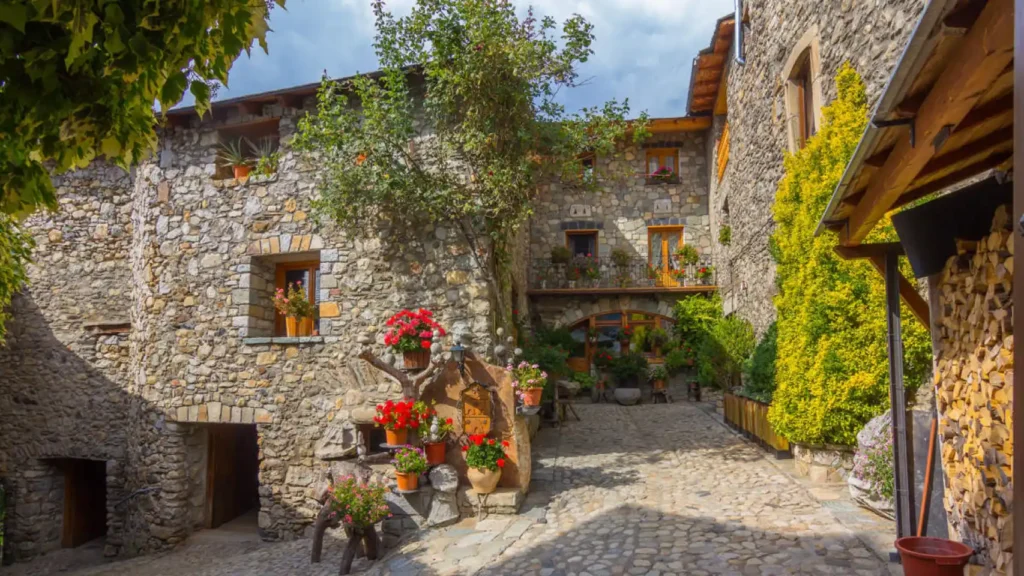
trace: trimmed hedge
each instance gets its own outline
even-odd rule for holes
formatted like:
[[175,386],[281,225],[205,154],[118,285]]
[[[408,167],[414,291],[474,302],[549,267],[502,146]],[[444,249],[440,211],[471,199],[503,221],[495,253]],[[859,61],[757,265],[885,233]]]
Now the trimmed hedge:
[[[797,443],[854,445],[857,433],[867,421],[889,408],[884,279],[865,260],[843,261],[833,253],[837,238],[830,232],[814,238],[815,228],[866,126],[868,111],[863,81],[848,63],[837,74],[838,98],[823,110],[824,121],[821,129],[800,152],[785,158],[785,175],[778,188],[773,209],[775,228],[769,246],[777,264],[778,293],[774,300],[777,311],[778,347],[775,391],[769,417],[777,432]],[[905,387],[913,393],[930,369],[931,352],[929,336],[904,306],[903,318]],[[865,242],[888,241],[896,238],[890,222],[886,218]]]

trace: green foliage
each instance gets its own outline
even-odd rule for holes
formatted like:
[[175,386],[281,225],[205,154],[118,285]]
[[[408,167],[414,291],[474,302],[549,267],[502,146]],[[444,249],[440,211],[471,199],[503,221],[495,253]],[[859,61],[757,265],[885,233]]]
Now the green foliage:
[[777,348],[777,338],[778,332],[776,323],[772,323],[756,346],[750,358],[745,362],[743,370],[746,377],[743,389],[739,393],[749,398],[770,404],[775,390],[775,379]]
[[554,348],[558,348],[569,353],[569,357],[582,357],[585,353],[585,343],[577,340],[572,336],[572,332],[566,327],[559,328],[540,328],[536,330],[534,341],[536,345],[546,346]]
[[523,358],[531,364],[537,364],[543,371],[548,373],[549,379],[556,380],[560,377],[564,377],[568,375],[570,371],[567,362],[568,352],[560,348],[543,345],[531,345],[524,349],[523,354]]
[[392,461],[396,472],[406,474],[421,474],[429,468],[426,457],[421,449],[411,446],[404,446],[397,451]]
[[677,374],[693,366],[695,361],[695,353],[693,349],[688,346],[674,349],[664,355],[664,363],[665,367],[671,375]]
[[731,242],[731,227],[728,225],[724,225],[719,228],[718,242],[724,246],[728,246]]
[[249,166],[251,162],[242,147],[251,149],[253,145],[247,138],[242,138],[226,142],[220,144],[218,148],[218,163],[224,166],[232,167],[237,166]]
[[611,259],[616,266],[623,267],[628,266],[632,260],[632,257],[628,251],[622,248],[615,248],[611,254]]
[[569,248],[565,246],[556,246],[551,249],[551,262],[557,264],[566,264],[571,260],[572,254]]
[[387,504],[385,495],[387,488],[382,484],[359,484],[353,476],[346,476],[339,480],[330,490],[331,499],[330,504],[333,515],[341,520],[346,524],[361,527],[370,526],[390,516],[389,508]]
[[593,387],[596,382],[595,378],[588,373],[580,372],[575,372],[572,377],[573,381],[579,384],[581,390],[587,390]]
[[576,14],[565,21],[558,32],[553,18],[518,17],[513,3],[484,0],[417,0],[408,16],[395,19],[380,0],[373,0],[376,32],[374,46],[381,70],[373,76],[359,76],[342,85],[325,80],[319,93],[317,113],[302,118],[292,146],[317,167],[319,199],[313,204],[318,214],[333,220],[351,234],[371,234],[377,224],[412,229],[425,221],[453,226],[469,245],[474,259],[495,292],[500,324],[509,325],[502,278],[507,278],[505,245],[531,214],[531,201],[545,178],[569,174],[576,179],[581,154],[611,154],[627,136],[638,142],[647,135],[645,114],[636,122],[627,122],[628,104],[613,101],[569,115],[557,100],[578,83],[577,66],[592,56],[592,25]]
[[[885,289],[881,276],[864,260],[843,261],[832,251],[837,239],[829,233],[814,237],[815,228],[865,128],[868,110],[863,82],[847,63],[836,76],[838,98],[823,110],[824,121],[819,131],[798,154],[785,157],[785,175],[778,188],[772,212],[776,227],[769,244],[777,265],[778,358],[776,364],[776,387],[769,417],[776,431],[791,441],[810,444],[827,443],[851,445],[865,423],[888,407]],[[911,393],[923,381],[931,363],[930,336],[917,322],[903,323],[905,384]],[[873,242],[897,239],[887,218],[866,241]],[[905,319],[912,315],[904,308]]]
[[716,320],[708,330],[706,335],[700,339],[700,344],[697,350],[698,381],[705,386],[716,386],[724,390],[730,390],[738,384],[741,371],[744,363],[750,355],[755,345],[755,337],[753,328],[749,322],[736,316]]
[[30,235],[22,231],[16,222],[12,217],[0,213],[0,345],[4,341],[6,333],[5,325],[10,316],[7,310],[12,298],[27,281],[26,267],[30,261],[31,250],[34,244]]
[[699,260],[699,254],[694,246],[687,244],[681,247],[677,250],[677,254],[682,260],[683,264],[690,265],[695,265]]
[[646,338],[646,343],[649,348],[658,348],[663,347],[669,342],[669,337],[666,331],[658,326],[650,330]]
[[125,168],[156,148],[154,102],[166,109],[180,101],[186,89],[194,96],[200,113],[208,109],[212,82],[227,83],[230,64],[255,41],[266,50],[265,35],[268,29],[269,5],[260,0],[228,0],[136,2],[121,0],[6,0],[0,10],[0,135],[0,212],[25,215],[39,206],[57,208],[49,167],[59,172],[83,167],[100,154]]
[[508,446],[507,440],[499,443],[494,439],[479,435],[471,435],[469,438],[468,449],[466,449],[466,462],[468,467],[495,471],[505,466],[505,453],[504,448]]
[[667,380],[669,376],[669,372],[664,365],[659,365],[651,368],[647,378],[651,381],[658,380]]
[[722,317],[722,305],[720,295],[716,292],[713,296],[694,295],[684,298],[677,303],[674,311],[675,321],[674,332],[681,342],[688,343],[692,346],[696,347],[705,334],[710,330],[711,326]]
[[625,353],[612,361],[610,371],[619,386],[631,385],[635,385],[638,379],[642,377],[646,377],[648,370],[648,363],[646,359],[642,354],[632,353]]

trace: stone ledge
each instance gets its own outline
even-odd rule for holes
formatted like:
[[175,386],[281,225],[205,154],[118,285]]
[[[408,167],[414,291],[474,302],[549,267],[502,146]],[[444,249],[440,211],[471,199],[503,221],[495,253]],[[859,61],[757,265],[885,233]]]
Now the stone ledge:
[[[485,496],[482,502],[482,511],[487,514],[499,514],[516,515],[525,497],[517,487],[499,487],[496,491]],[[480,501],[471,486],[460,486],[458,490],[458,505],[463,516],[476,516]]]
[[273,182],[278,180],[278,174],[276,173],[268,175],[251,174],[249,177],[241,178],[211,179],[213,186],[218,189],[229,188],[250,184],[259,184]]
[[256,345],[278,344],[287,345],[324,343],[324,338],[321,336],[307,336],[305,337],[248,337],[242,339],[242,343],[249,346]]

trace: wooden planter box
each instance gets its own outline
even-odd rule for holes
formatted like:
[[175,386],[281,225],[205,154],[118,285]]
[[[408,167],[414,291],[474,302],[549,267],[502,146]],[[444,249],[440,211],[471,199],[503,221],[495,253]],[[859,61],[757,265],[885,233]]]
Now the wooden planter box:
[[764,403],[731,394],[724,393],[724,415],[726,423],[732,427],[774,454],[777,459],[791,458],[790,444],[786,439],[776,434],[768,419],[769,405]]

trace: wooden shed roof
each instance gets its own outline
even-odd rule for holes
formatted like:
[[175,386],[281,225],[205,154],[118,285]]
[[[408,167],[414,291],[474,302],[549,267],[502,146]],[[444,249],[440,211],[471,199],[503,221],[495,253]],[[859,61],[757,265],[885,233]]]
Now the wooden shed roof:
[[854,153],[819,224],[817,233],[827,228],[838,231],[842,245],[860,244],[879,220],[891,210],[995,168],[1008,171],[1012,166],[1013,129],[1013,0],[932,0],[926,7]]
[[735,16],[731,14],[718,19],[709,46],[698,53],[693,62],[688,100],[688,116],[720,114],[725,110],[716,111],[720,90],[733,41]]

